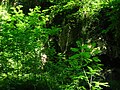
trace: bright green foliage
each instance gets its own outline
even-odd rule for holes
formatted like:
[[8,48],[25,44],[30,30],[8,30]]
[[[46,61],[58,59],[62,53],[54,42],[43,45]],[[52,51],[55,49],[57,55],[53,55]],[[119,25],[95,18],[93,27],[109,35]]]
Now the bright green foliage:
[[[1,87],[6,89],[3,90],[7,90],[12,88],[7,82],[12,80],[12,78],[15,78],[17,82],[17,80],[27,81],[28,80],[35,80],[35,82],[37,77],[39,79],[42,66],[41,54],[43,49],[44,49],[44,45],[48,40],[48,35],[55,33],[50,31],[51,29],[44,28],[45,26],[45,22],[47,18],[41,14],[39,6],[34,9],[30,9],[30,13],[28,13],[28,16],[24,15],[21,9],[19,9],[23,6],[18,6],[15,8],[11,8],[12,10],[11,14],[9,14],[4,10],[1,9],[0,14],[1,19],[0,37],[0,71],[1,69],[0,76],[0,82],[1,84],[2,82]],[[7,88],[5,83],[5,82],[7,83]],[[36,83],[37,82],[33,83],[36,84]],[[16,83],[17,84],[20,82]]]

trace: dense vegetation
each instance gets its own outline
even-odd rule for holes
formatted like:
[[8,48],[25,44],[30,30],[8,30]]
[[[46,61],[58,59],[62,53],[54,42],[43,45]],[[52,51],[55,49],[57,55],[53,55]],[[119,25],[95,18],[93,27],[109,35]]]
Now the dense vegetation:
[[0,90],[119,90],[120,86],[120,66],[119,68],[120,60],[120,41],[119,43],[120,35],[120,25],[119,27],[120,19],[120,0],[29,0],[2,0],[0,3],[0,65]]

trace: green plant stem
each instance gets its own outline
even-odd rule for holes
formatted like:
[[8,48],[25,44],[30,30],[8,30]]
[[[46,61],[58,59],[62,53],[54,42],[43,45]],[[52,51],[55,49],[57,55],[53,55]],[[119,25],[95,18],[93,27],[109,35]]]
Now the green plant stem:
[[[89,89],[91,90],[92,85],[91,85],[91,81],[90,82],[87,75],[85,69],[83,68],[83,71],[86,78],[87,82],[89,86]],[[91,75],[91,76],[93,76]],[[92,77],[91,77],[92,78]],[[92,79],[91,79],[92,80]]]

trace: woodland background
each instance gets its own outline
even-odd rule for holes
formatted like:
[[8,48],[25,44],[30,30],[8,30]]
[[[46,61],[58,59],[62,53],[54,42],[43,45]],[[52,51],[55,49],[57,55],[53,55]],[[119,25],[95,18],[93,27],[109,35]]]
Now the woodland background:
[[0,0],[0,90],[119,90],[120,86],[120,41],[120,0]]

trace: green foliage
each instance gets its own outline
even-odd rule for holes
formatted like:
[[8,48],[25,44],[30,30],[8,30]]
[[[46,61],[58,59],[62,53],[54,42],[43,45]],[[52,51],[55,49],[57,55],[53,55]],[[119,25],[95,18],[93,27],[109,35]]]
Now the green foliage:
[[[36,82],[36,80],[40,80],[40,78],[42,78],[40,74],[42,70],[42,62],[43,64],[41,57],[42,51],[44,48],[45,43],[48,41],[48,37],[50,34],[54,34],[54,29],[57,30],[54,28],[52,33],[51,29],[44,28],[45,26],[45,22],[47,18],[47,17],[42,14],[41,14],[39,6],[33,9],[30,9],[30,14],[29,12],[27,17],[25,14],[24,15],[21,9],[22,6],[18,6],[15,8],[11,7],[12,11],[9,15],[6,11],[1,9],[0,14],[1,19],[0,37],[0,60],[0,71],[1,69],[0,76],[1,90],[10,90],[16,87],[12,87],[10,86],[13,82],[13,84],[17,85],[21,85],[23,84],[18,82],[22,81],[23,83],[25,82],[33,80],[33,86],[35,83],[35,86],[39,83]],[[14,78],[16,79],[15,83],[11,80]],[[34,86],[34,90],[35,90],[35,88]],[[10,81],[10,85],[9,83]]]
[[[102,8],[109,3],[110,2],[108,2],[104,0],[75,0],[71,0],[65,3],[59,3],[56,5],[51,6],[47,9],[43,10],[44,13],[48,15],[49,15],[48,25],[49,27],[54,26],[58,26],[63,29],[62,30],[59,35],[56,36],[59,38],[57,43],[58,43],[62,52],[66,53],[70,50],[70,46],[71,46],[80,38],[84,38],[84,42],[88,41],[88,39],[89,39],[93,40],[94,38],[97,39],[99,38],[95,36],[97,35],[101,35],[99,33],[97,34],[98,31],[100,31],[95,28],[98,27],[100,20],[97,16]],[[103,33],[106,31],[102,31]],[[98,21],[98,23],[95,22]],[[95,35],[92,35],[93,34]]]
[[[102,88],[102,86],[108,86],[108,83],[104,83],[102,80],[101,73],[102,67],[101,69],[101,64],[99,64],[100,60],[96,57],[94,56],[100,53],[99,47],[97,48],[96,49],[94,43],[92,44],[83,44],[79,41],[76,42],[79,43],[77,48],[71,48],[71,49],[75,54],[70,57],[69,58],[66,62],[68,62],[68,65],[70,65],[65,68],[65,74],[71,75],[67,77],[71,80],[71,82],[65,85],[63,85],[64,90],[89,90],[87,89],[92,90],[101,90]],[[82,45],[79,45],[80,44]]]
[[49,74],[52,78],[52,79],[58,86],[60,90],[100,90],[104,87],[108,87],[109,86],[107,82],[105,82],[101,73],[102,69],[102,67],[101,69],[102,64],[100,64],[100,61],[96,55],[100,53],[102,53],[101,52],[99,48],[100,47],[96,47],[95,43],[86,44],[82,44],[82,42],[81,41],[77,41],[78,47],[74,48],[71,48],[71,49],[74,54],[67,59],[64,55],[60,54],[58,56],[59,60],[58,62],[54,64],[54,63],[49,61],[45,67],[44,67],[45,69],[44,70],[49,73]]
[[[8,0],[12,2],[6,1],[3,6],[6,5],[7,8],[0,7],[0,57],[0,87],[4,87],[4,90],[14,89],[15,90],[17,86],[26,87],[32,86],[34,90],[39,90],[39,88],[50,90],[81,90],[89,90],[87,89],[96,90],[101,90],[103,86],[107,86],[108,84],[103,82],[104,81],[101,75],[102,68],[101,67],[100,61],[96,55],[102,52],[101,49],[112,43],[113,39],[117,48],[114,48],[115,54],[119,55],[119,52],[115,51],[116,50],[120,50],[119,47],[120,43],[118,42],[120,38],[119,31],[119,9],[119,0],[109,0],[111,1],[105,0],[63,0],[65,1],[57,0],[30,0],[32,1],[24,0]],[[44,65],[41,59],[43,54],[47,54],[47,61]],[[17,8],[11,8],[11,10],[8,9],[10,13],[8,13],[5,9],[11,7],[7,4],[11,4]],[[24,5],[23,7],[14,5],[18,3]],[[81,41],[77,41],[79,38],[83,38]],[[26,10],[30,7],[35,9]],[[36,6],[41,6],[41,9],[38,7],[34,8]],[[62,28],[61,31],[56,27]],[[89,42],[96,42],[98,43],[88,43]],[[76,40],[78,45],[75,45]],[[108,36],[114,36],[111,38]],[[112,44],[110,47],[114,46]],[[58,51],[58,47],[60,48]],[[103,44],[99,43],[102,42]]]

